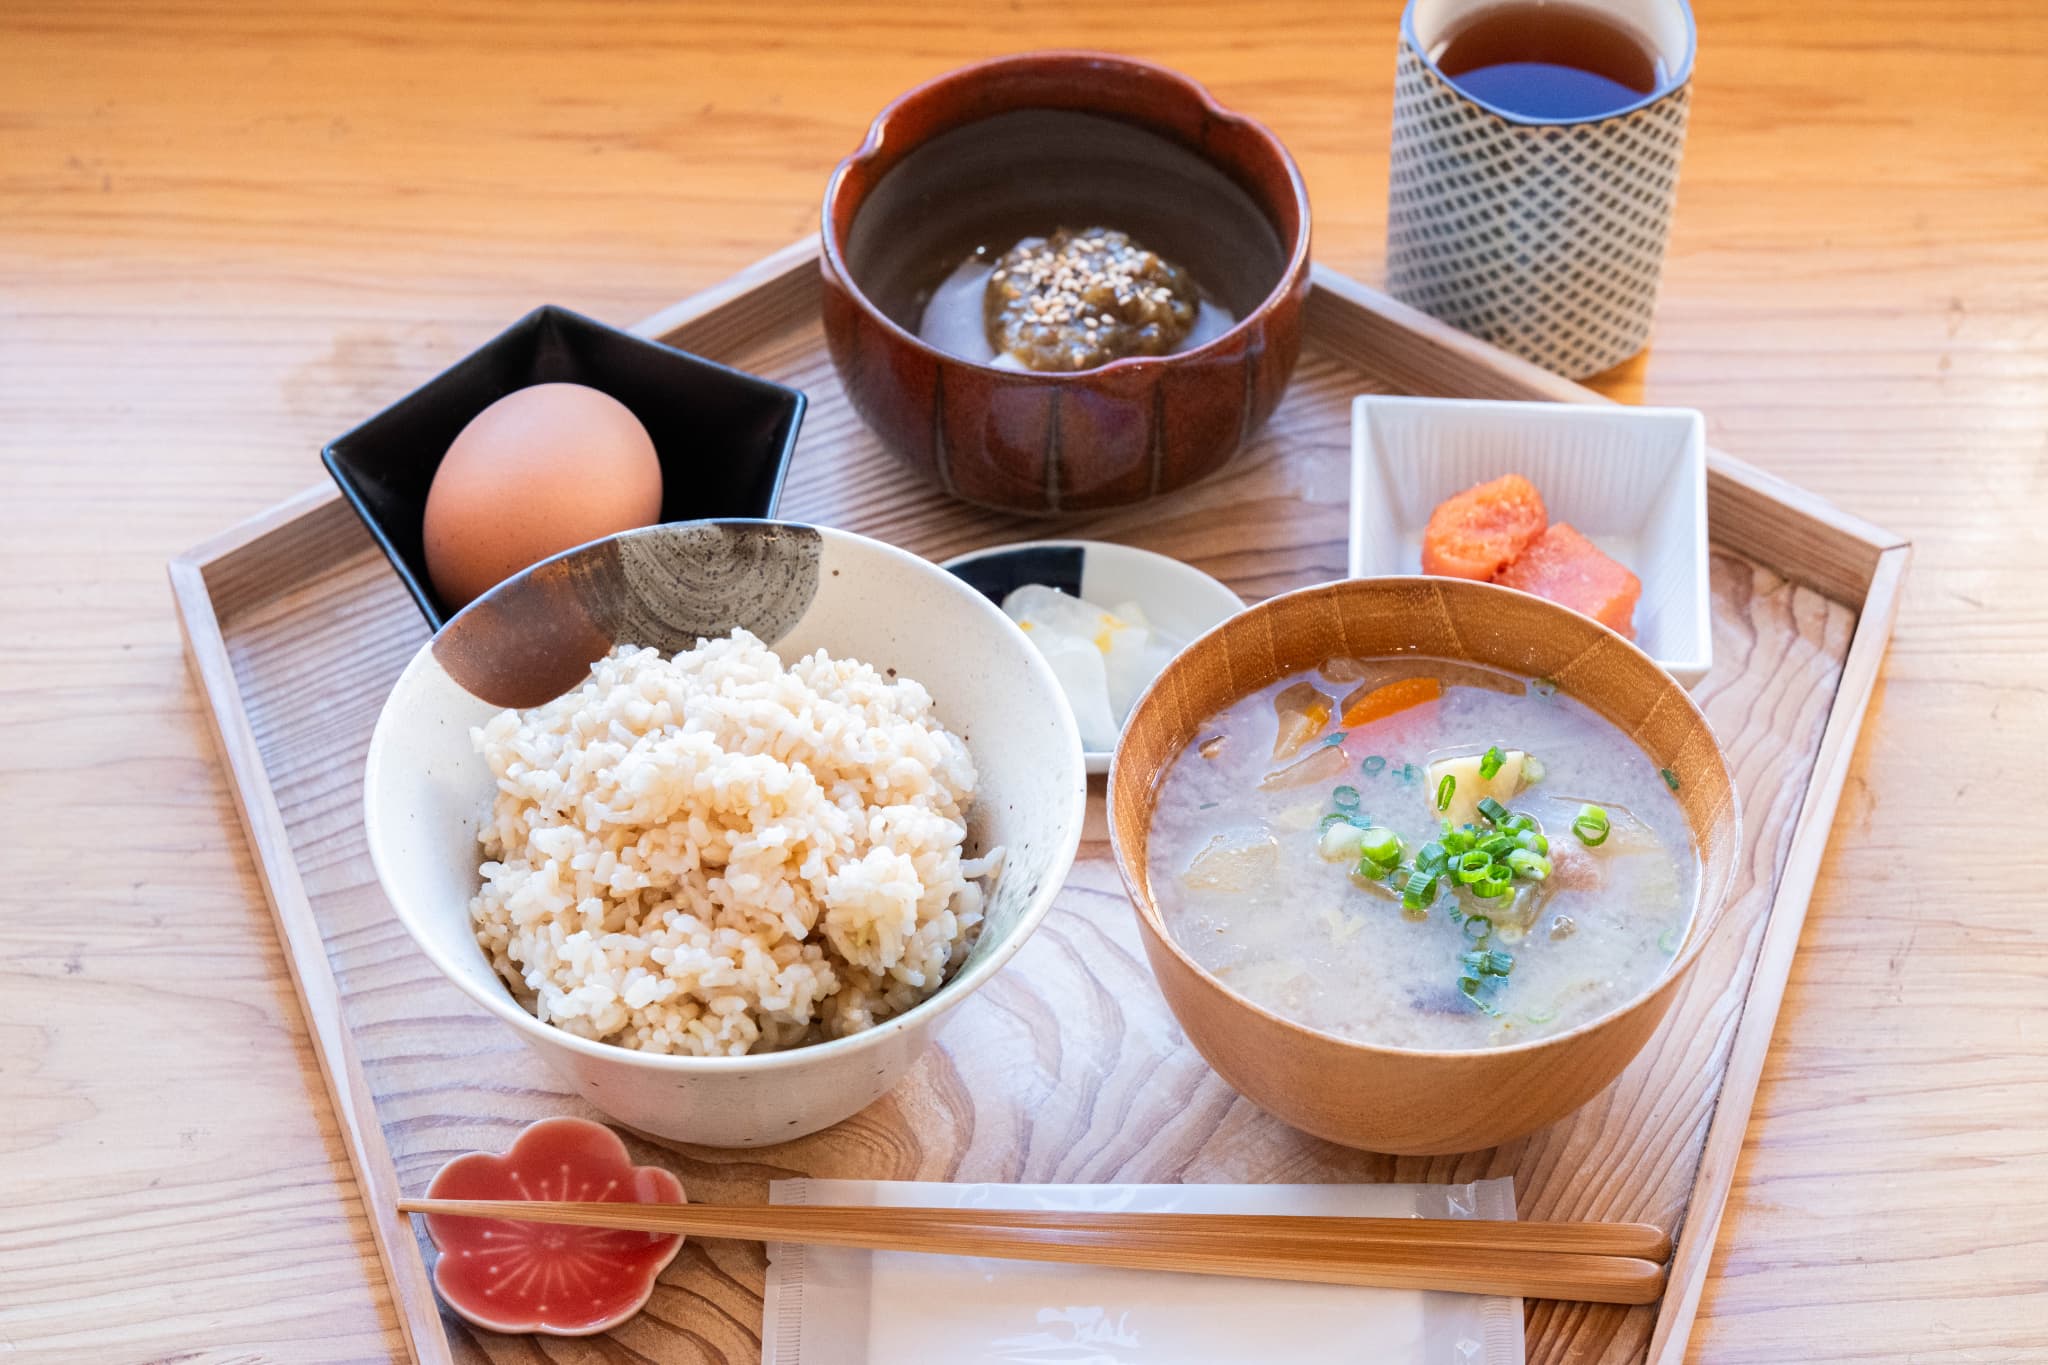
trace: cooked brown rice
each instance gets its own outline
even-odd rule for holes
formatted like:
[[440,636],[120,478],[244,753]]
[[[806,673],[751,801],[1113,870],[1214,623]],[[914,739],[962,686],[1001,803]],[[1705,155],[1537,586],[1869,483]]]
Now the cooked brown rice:
[[481,832],[483,885],[470,906],[478,940],[514,993],[544,1021],[581,1036],[650,1051],[716,1056],[766,1051],[857,1032],[925,1000],[964,957],[982,918],[982,878],[997,859],[963,860],[964,820],[977,777],[965,745],[938,722],[921,684],[818,651],[788,666],[745,630],[666,659],[653,649],[622,646],[598,662],[584,685],[534,710],[503,712],[471,735],[496,777],[497,793]]

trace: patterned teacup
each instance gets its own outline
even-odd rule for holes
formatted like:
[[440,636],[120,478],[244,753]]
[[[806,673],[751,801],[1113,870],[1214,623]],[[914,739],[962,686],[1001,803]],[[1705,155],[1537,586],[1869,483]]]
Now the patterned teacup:
[[1590,11],[1635,35],[1656,63],[1652,89],[1602,112],[1545,117],[1467,92],[1444,73],[1447,44],[1483,12],[1500,8],[1504,0],[1410,0],[1403,15],[1394,105],[1387,251],[1389,288],[1395,296],[1519,355],[1573,378],[1599,373],[1635,355],[1648,340],[1666,246],[1687,119],[1696,29],[1686,0],[1569,0],[1558,7]]

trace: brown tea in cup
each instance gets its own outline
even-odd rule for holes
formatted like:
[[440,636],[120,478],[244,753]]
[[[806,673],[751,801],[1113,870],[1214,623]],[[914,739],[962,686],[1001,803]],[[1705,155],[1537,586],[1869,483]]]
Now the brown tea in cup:
[[1450,30],[1435,58],[1441,73],[1467,95],[1516,115],[1536,119],[1576,119],[1602,116],[1635,104],[1658,88],[1666,74],[1651,42],[1615,17],[1576,4],[1518,0],[1478,10]]

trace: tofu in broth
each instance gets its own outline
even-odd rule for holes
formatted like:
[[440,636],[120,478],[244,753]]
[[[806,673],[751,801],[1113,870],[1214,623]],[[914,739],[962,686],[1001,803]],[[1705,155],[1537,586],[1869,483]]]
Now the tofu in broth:
[[1311,1028],[1362,1042],[1407,1048],[1466,1049],[1526,1042],[1582,1025],[1635,997],[1663,973],[1685,937],[1698,872],[1689,828],[1674,795],[1677,777],[1660,770],[1613,724],[1550,685],[1474,665],[1412,657],[1338,661],[1280,680],[1218,712],[1164,773],[1151,822],[1148,878],[1167,929],[1197,962],[1251,1001]]

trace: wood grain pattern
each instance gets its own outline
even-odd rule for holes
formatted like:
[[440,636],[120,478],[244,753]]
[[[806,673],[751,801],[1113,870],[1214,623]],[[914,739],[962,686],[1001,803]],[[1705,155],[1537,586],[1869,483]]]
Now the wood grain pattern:
[[[1869,698],[1897,612],[1899,591],[1909,552],[1904,546],[1884,550],[1868,584],[1865,603],[1841,673],[1837,704],[1821,736],[1816,772],[1842,771],[1866,713]],[[1803,922],[1776,915],[1765,927],[1754,968],[1752,994],[1739,1022],[1724,1070],[1724,1094],[1751,1093],[1760,1078]],[[1720,1224],[1749,1112],[1723,1104],[1709,1126],[1687,1207],[1689,1221]],[[1672,1262],[1673,1293],[1655,1325],[1648,1358],[1657,1362],[1680,1359],[1706,1283],[1703,1271],[1715,1245],[1695,1237],[1679,1249]],[[1812,836],[1832,828],[1840,794],[1839,784],[1814,783],[1797,813],[1791,854],[1780,875],[1780,899],[1810,897],[1826,845]]]
[[[0,767],[27,829],[0,920],[0,1346],[32,1359],[385,1359],[402,1344],[356,1190],[170,610],[163,561],[312,483],[318,446],[546,299],[626,323],[813,229],[824,175],[889,96],[955,63],[1032,43],[1098,43],[1178,65],[1275,128],[1301,161],[1316,208],[1318,258],[1369,281],[1379,278],[1396,1],[1187,2],[1160,9],[1028,0],[1002,7],[604,3],[258,4],[16,0],[0,9],[0,717],[9,739]],[[1737,1179],[1691,1354],[1728,1365],[1805,1360],[2009,1361],[2048,1352],[2048,1049],[2038,900],[2015,896],[1970,850],[1982,797],[2025,789],[2048,714],[2042,683],[2048,432],[2042,90],[2048,87],[2048,14],[2029,0],[1934,6],[1922,0],[1716,0],[1699,6],[1703,38],[1689,146],[1653,352],[1602,382],[1611,397],[1704,407],[1716,444],[1916,540],[1915,564],[1790,976],[1753,1123],[1724,1136]],[[1342,559],[1308,550],[1268,570],[1249,516],[1206,548],[1256,593]],[[745,1289],[702,1257],[692,1331],[728,1346],[754,1330]],[[1135,1074],[1091,1081],[1106,1129],[1066,1164],[1083,1178],[1139,1142],[1112,1119]],[[1171,1165],[1187,1124],[1216,1123],[1216,1098],[1171,1068],[1154,1082],[1203,1107],[1147,1143]],[[990,1120],[969,1151],[1055,1142],[1065,1119],[1025,1138],[1029,1114]],[[1190,1177],[1283,1176],[1228,1157],[1236,1127]],[[959,1111],[944,1069],[893,1104]],[[922,1161],[865,1128],[841,1152],[871,1141],[902,1169]],[[2038,883],[2048,854],[2020,846],[2010,875]],[[1064,919],[1033,951],[1096,941]],[[238,1209],[235,1236],[187,1209]],[[1008,1046],[1036,1058],[1049,1020]],[[1110,961],[1103,979],[1148,989]]]
[[[1797,921],[1801,901],[1774,917],[1775,892],[1836,703],[1858,613],[1759,565],[1722,553],[1714,560],[1717,666],[1695,693],[1726,745],[1747,817],[1735,891],[1665,1026],[1617,1084],[1563,1122],[1496,1151],[1432,1158],[1368,1156],[1315,1140],[1259,1112],[1216,1078],[1188,1044],[1146,972],[1109,848],[1098,786],[1077,866],[1039,939],[1076,915],[1129,961],[1100,1020],[1071,1017],[1106,988],[1086,954],[1027,968],[1036,940],[988,988],[998,1030],[963,1046],[991,1007],[963,1011],[911,1078],[885,1101],[827,1133],[763,1152],[722,1152],[655,1142],[699,1202],[761,1199],[761,1173],[837,1173],[836,1145],[860,1129],[871,1176],[932,1179],[932,1155],[953,1178],[979,1180],[1462,1179],[1511,1172],[1525,1216],[1544,1219],[1631,1218],[1681,1228],[1712,1119],[1725,1112],[1739,1128],[1747,1094],[1722,1105],[1720,1077],[1763,940]],[[274,595],[242,604],[224,641],[240,694],[216,694],[215,706],[246,713],[283,818],[272,839],[296,853],[347,1022],[404,1188],[416,1188],[461,1149],[502,1149],[518,1125],[578,1106],[525,1050],[431,970],[390,915],[365,860],[356,805],[364,744],[390,683],[426,634],[422,623],[379,596],[399,589],[366,550],[337,547],[331,505],[308,493],[310,542],[341,562],[320,576],[269,515],[206,564],[230,588],[270,578]],[[1339,360],[1312,331],[1296,387],[1238,468],[1147,507],[1075,522],[1085,531],[1176,552],[1230,580],[1218,549],[1241,535],[1258,545],[1257,568],[1308,555],[1266,592],[1324,581],[1321,515],[1341,542],[1344,508],[1322,506],[1324,482],[1348,483],[1350,397],[1378,386],[1381,354],[1413,364],[1406,337],[1354,318],[1374,297],[1339,280],[1339,303],[1319,309],[1350,360]],[[789,298],[816,298],[816,276],[782,252],[745,274],[758,289],[659,314],[667,338],[807,391],[813,407],[785,492],[784,513],[887,536],[931,556],[1027,533],[1037,523],[957,505],[934,488],[904,483],[895,462],[853,417],[826,358],[818,318]],[[1661,1321],[1679,1346],[1685,1335],[1653,1309],[1545,1303],[1531,1309],[1532,1359],[1636,1361]],[[1093,1171],[1038,1164],[1040,1130],[1057,1139],[1043,1156],[1062,1162],[1109,1123],[1147,1139],[1185,1120],[1185,1091],[1144,1082],[1169,1069],[1221,1095],[1218,1130],[1189,1130],[1166,1163],[1143,1141]],[[568,1348],[481,1335],[443,1314],[456,1357],[505,1361]],[[895,1108],[943,1054],[951,1081],[945,1111]],[[687,1256],[665,1273],[655,1299],[688,1310],[706,1295]],[[1033,1079],[1015,1064],[1020,1023],[1035,1046],[1056,1048],[1058,1073]],[[658,1315],[624,1326],[674,1353],[685,1346]],[[1680,1245],[1696,1278],[1714,1227],[1709,1216]],[[718,1362],[745,1362],[757,1341],[691,1346]],[[383,1239],[401,1237],[403,1224],[387,1201],[368,1210]],[[1225,1125],[1234,1176],[1202,1173]],[[918,1165],[894,1166],[877,1154],[893,1147],[917,1154]],[[1101,1112],[1102,1081],[1124,1077],[1112,1110]],[[1054,1129],[1046,1105],[1063,1096],[1071,1104]],[[740,1291],[759,1295],[758,1259]],[[1786,556],[1806,566],[1809,546],[1795,542]],[[991,1121],[1021,1111],[1028,1129]]]
[[[374,1096],[366,1086],[332,973],[326,967],[324,934],[313,917],[290,842],[277,838],[285,825],[270,774],[246,712],[212,708],[220,754],[238,789],[238,808],[278,925],[280,943],[294,959],[291,968],[324,1080],[347,1146],[357,1157],[351,1166],[372,1208],[390,1208],[399,1194]],[[205,567],[189,558],[172,563],[170,576],[195,673],[209,694],[239,689],[241,676],[211,600]],[[423,1268],[399,1239],[406,1228],[398,1219],[372,1218],[371,1230],[385,1277],[398,1303],[401,1330],[410,1353],[425,1365],[447,1359],[445,1342],[418,1328],[433,1310],[433,1287]],[[330,519],[315,511],[309,536],[293,544],[299,563],[310,567]],[[295,520],[273,528],[264,517],[249,542],[253,549],[301,524]],[[248,582],[226,572],[224,587],[231,593],[248,591]],[[284,505],[287,512],[310,501],[302,498]]]

